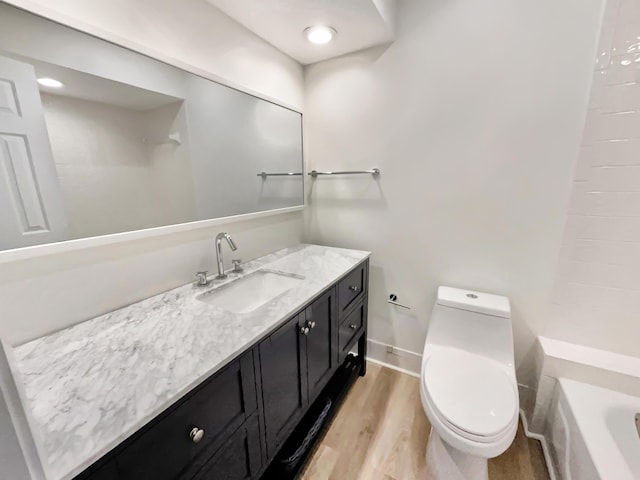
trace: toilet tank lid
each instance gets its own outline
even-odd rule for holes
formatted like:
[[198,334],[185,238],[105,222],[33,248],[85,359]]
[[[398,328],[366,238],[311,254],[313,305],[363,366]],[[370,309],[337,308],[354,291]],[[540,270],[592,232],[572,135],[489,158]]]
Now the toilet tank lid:
[[443,286],[438,287],[437,303],[441,305],[489,315],[510,318],[511,314],[510,303],[507,297],[480,292]]

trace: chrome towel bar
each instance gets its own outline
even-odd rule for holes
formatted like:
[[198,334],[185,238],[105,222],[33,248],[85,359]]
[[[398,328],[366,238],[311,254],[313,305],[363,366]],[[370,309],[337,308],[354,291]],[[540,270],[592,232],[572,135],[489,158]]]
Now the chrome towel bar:
[[412,308],[410,307],[405,305],[389,300],[386,302],[392,305],[400,307],[406,309],[410,310]]
[[313,170],[307,174],[314,178],[319,176],[332,175],[341,175],[364,174],[369,174],[375,177],[380,174],[380,170],[378,168],[374,168],[370,170],[354,171],[337,171],[321,172]]
[[256,175],[263,178],[263,179],[270,176],[300,176],[303,174],[301,173],[292,172],[282,173],[268,173],[264,171]]

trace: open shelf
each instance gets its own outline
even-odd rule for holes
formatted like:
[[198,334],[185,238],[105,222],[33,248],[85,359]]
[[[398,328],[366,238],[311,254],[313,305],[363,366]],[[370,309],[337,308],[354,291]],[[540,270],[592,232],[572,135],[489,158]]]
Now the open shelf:
[[[328,429],[351,387],[361,372],[364,359],[350,353],[328,383],[279,452],[273,460],[261,478],[263,480],[290,480],[298,478],[303,471]],[[324,411],[324,418],[321,424],[317,421]],[[296,461],[287,463],[286,460],[295,457]],[[300,452],[299,447],[304,444],[308,445]],[[312,430],[313,438],[307,438]],[[329,401],[331,406],[325,411]]]

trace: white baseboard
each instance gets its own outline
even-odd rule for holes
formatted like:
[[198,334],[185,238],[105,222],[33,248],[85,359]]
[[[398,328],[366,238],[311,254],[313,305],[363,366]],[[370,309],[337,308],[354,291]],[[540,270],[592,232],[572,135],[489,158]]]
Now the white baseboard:
[[367,356],[367,361],[399,372],[405,374],[418,378],[420,378],[420,375],[415,373],[396,366],[391,364],[386,363],[372,358]]
[[372,362],[419,378],[420,374],[422,357],[420,354],[396,347],[387,345],[377,341],[369,339],[367,342],[367,359]]
[[549,474],[550,480],[557,480],[557,477],[553,467],[553,463],[551,460],[549,448],[545,436],[529,431],[528,422],[525,415],[524,410],[520,409],[520,415],[523,426],[524,433],[528,437],[536,440],[540,442],[542,447],[544,457],[547,468]]

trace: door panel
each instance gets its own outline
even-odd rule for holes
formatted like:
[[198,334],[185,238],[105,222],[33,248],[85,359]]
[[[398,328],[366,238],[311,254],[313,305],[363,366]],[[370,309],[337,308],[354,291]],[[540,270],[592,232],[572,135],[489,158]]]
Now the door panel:
[[0,79],[0,114],[6,114],[14,116],[19,116],[20,112],[18,108],[18,105],[14,85],[14,83],[6,79]]
[[68,235],[68,224],[57,174],[50,145],[34,69],[31,65],[0,56],[0,250],[66,240]]
[[0,134],[0,159],[4,168],[4,175],[7,181],[13,202],[13,208],[20,220],[23,233],[49,230],[45,211],[39,196],[37,181],[28,149],[27,139],[25,136]]

